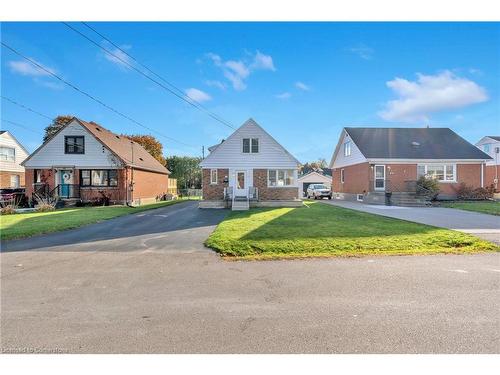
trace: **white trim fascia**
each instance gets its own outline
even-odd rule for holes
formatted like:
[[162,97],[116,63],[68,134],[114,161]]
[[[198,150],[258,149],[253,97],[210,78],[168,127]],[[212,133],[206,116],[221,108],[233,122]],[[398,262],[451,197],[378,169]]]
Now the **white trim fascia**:
[[313,174],[319,176],[317,177],[324,178],[330,180],[331,180],[332,176],[322,174],[315,171],[312,171],[308,173],[304,175],[303,175],[296,180],[300,181],[305,178]]
[[367,162],[372,163],[398,164],[421,164],[425,163],[432,164],[453,163],[460,164],[479,164],[487,161],[490,159],[379,159],[373,158],[371,159],[367,159]]

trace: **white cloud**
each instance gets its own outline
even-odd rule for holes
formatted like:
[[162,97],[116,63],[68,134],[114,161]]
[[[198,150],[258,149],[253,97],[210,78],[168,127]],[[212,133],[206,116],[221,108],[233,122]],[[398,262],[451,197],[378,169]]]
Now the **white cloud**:
[[226,85],[223,83],[217,80],[206,80],[205,83],[208,86],[212,87],[216,87],[222,90],[226,90]]
[[380,117],[386,120],[394,120],[410,122],[427,120],[431,113],[460,108],[488,100],[486,90],[471,80],[457,76],[448,70],[435,75],[429,75],[417,74],[417,81],[411,81],[401,78],[396,78],[385,83],[399,98],[387,102],[386,107],[383,111],[379,112]]
[[310,91],[310,87],[302,82],[299,81],[295,83],[295,87],[301,90],[306,91]]
[[251,68],[256,70],[257,69],[276,71],[276,69],[274,66],[272,57],[270,55],[266,55],[262,53],[259,51],[257,51],[254,57],[254,60],[252,64],[251,63]]
[[[9,61],[8,64],[12,72],[26,76],[38,77],[45,76],[50,76],[50,73],[49,73],[27,61]],[[45,69],[55,74],[56,70],[43,65],[39,62],[32,58],[29,58],[34,61]]]
[[208,101],[212,99],[210,95],[198,89],[194,88],[189,88],[185,90],[186,95],[191,99],[197,102],[203,102]]
[[279,94],[275,96],[277,99],[284,100],[288,99],[292,96],[289,92],[286,92]]
[[272,57],[264,54],[258,51],[252,56],[252,61],[248,61],[248,59],[236,60],[229,60],[225,61],[218,55],[211,52],[206,54],[205,56],[212,61],[214,65],[222,70],[223,75],[231,84],[234,89],[240,91],[247,88],[246,81],[251,74],[253,72],[257,70],[269,70],[274,71],[276,70],[273,63]]
[[374,49],[362,44],[355,47],[352,47],[348,49],[351,53],[353,53],[357,55],[361,58],[367,60],[371,60],[373,57],[374,51],[375,53]]
[[105,48],[111,53],[107,53],[105,50],[103,53],[104,57],[109,61],[115,64],[124,69],[130,69],[129,65],[133,65],[133,60],[122,50],[127,50],[132,47],[129,45],[124,45],[120,46],[121,50],[110,45],[110,44],[106,42],[101,45]]

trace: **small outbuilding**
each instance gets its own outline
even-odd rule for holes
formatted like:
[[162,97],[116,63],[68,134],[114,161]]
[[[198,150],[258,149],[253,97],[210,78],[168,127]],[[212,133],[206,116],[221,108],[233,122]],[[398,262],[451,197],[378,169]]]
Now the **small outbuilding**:
[[332,176],[319,173],[315,171],[312,171],[306,174],[305,174],[298,178],[298,183],[304,197],[308,187],[312,184],[323,184],[329,187],[331,187],[332,180]]

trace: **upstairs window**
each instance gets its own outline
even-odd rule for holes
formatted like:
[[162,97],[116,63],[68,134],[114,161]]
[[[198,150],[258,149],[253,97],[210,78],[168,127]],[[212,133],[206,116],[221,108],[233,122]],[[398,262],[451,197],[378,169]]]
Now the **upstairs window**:
[[351,143],[350,141],[346,141],[344,144],[344,156],[350,156],[351,154]]
[[84,144],[84,136],[65,136],[65,153],[68,154],[84,154],[85,149]]
[[3,161],[14,162],[15,160],[15,150],[14,148],[6,147],[2,147],[4,146],[0,147],[0,160]]
[[244,138],[242,144],[242,149],[243,153],[258,153],[259,151],[259,139],[257,138]]
[[483,146],[483,150],[485,153],[489,153],[490,151],[490,144],[484,144]]

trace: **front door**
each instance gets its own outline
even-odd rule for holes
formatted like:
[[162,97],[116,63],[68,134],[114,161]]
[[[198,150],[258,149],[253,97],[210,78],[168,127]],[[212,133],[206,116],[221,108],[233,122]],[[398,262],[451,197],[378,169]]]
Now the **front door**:
[[71,170],[60,170],[59,173],[60,179],[59,183],[60,187],[58,192],[60,196],[61,197],[66,198],[70,198],[70,192],[72,187],[73,181],[73,171]]
[[246,181],[246,172],[244,171],[236,171],[235,174],[235,196],[247,196]]
[[386,186],[385,183],[385,165],[375,165],[374,170],[374,189],[378,191],[384,191]]

